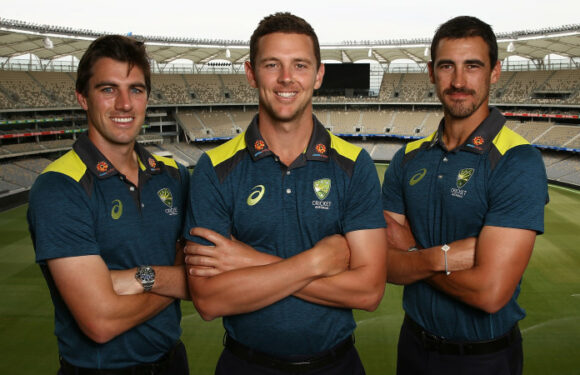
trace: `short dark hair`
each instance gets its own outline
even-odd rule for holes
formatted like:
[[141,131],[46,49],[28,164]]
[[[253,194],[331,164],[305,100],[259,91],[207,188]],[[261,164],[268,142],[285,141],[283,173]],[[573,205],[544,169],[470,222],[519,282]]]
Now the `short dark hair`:
[[266,35],[277,32],[303,34],[310,37],[314,46],[314,53],[316,58],[317,68],[321,66],[321,59],[319,42],[316,33],[310,24],[303,19],[288,12],[278,12],[262,19],[253,33],[250,40],[250,63],[253,68],[255,67],[255,61],[258,51],[258,42],[260,38]]
[[439,26],[433,38],[431,45],[431,59],[434,64],[436,57],[436,52],[438,45],[441,40],[447,38],[452,39],[456,39],[480,36],[485,42],[488,45],[491,68],[495,67],[498,57],[498,49],[496,37],[490,25],[475,17],[467,16],[458,16],[450,20]]
[[110,58],[117,61],[123,62],[127,62],[129,66],[129,71],[136,66],[141,69],[144,75],[147,92],[148,97],[151,90],[151,76],[149,59],[147,55],[144,43],[128,37],[119,35],[106,35],[98,38],[91,43],[80,60],[77,71],[76,91],[86,97],[88,94],[88,83],[93,74],[93,67],[98,60],[102,58]]

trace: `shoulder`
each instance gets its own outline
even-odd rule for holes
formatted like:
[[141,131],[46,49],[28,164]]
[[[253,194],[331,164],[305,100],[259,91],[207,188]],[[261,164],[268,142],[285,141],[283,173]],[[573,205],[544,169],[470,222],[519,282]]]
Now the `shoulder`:
[[87,167],[81,159],[73,149],[61,157],[47,166],[41,175],[43,175],[52,172],[61,174],[69,177],[73,179],[74,181],[79,182],[87,171]]
[[362,148],[352,144],[329,132],[331,141],[331,149],[335,150],[337,154],[352,161],[356,161],[362,150]]
[[239,152],[245,150],[246,146],[245,137],[245,131],[243,133],[230,140],[223,144],[215,148],[208,151],[207,154],[208,157],[211,162],[212,166],[216,167],[221,164],[230,160]]

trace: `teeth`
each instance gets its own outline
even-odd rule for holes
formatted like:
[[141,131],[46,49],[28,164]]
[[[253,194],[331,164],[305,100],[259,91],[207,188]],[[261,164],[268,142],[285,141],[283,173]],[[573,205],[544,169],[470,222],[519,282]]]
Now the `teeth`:
[[124,117],[120,118],[112,118],[112,120],[116,122],[127,123],[132,121],[134,119],[131,117]]
[[296,94],[296,92],[277,92],[277,95],[287,98],[294,97]]

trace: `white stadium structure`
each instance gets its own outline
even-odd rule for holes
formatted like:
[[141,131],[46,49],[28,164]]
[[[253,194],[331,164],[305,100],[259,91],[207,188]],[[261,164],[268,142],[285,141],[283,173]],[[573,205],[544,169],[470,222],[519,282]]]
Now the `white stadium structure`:
[[[78,60],[92,40],[106,33],[27,23],[0,18],[0,199],[14,201],[26,200],[28,190],[36,177],[48,163],[70,148],[79,133],[86,130],[86,117],[74,97],[74,84]],[[139,139],[153,152],[170,156],[192,168],[203,151],[243,131],[257,109],[257,94],[246,82],[242,67],[249,54],[249,42],[236,40],[210,40],[132,35],[146,44],[153,68],[152,89],[145,125]],[[558,28],[518,31],[498,35],[502,73],[499,81],[492,89],[490,101],[506,115],[509,125],[542,151],[551,182],[580,187],[580,25],[565,25]],[[341,96],[315,96],[314,113],[334,133],[366,148],[375,161],[389,161],[397,149],[407,141],[427,135],[435,129],[441,117],[441,107],[426,74],[430,39],[352,41],[320,46],[324,62],[370,64],[369,89],[363,95],[347,91]]]

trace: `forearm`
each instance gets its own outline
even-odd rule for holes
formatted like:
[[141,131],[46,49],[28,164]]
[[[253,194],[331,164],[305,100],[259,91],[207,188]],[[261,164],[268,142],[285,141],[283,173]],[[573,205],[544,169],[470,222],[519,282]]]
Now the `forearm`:
[[506,305],[511,298],[518,284],[522,277],[531,255],[536,235],[533,231],[511,228],[485,226],[478,237],[475,264],[473,268],[459,272],[455,272],[448,275],[439,274],[432,277],[427,280],[430,284],[447,294],[465,303],[489,313],[494,313]]
[[[442,273],[446,270],[445,265],[445,255],[440,246],[434,246],[434,247],[412,251],[389,247],[389,258],[391,267],[389,267],[387,281],[394,284],[407,285]],[[476,239],[472,237],[460,240],[449,243],[451,249],[447,255],[447,270],[451,272],[468,269],[474,265],[474,251]]]
[[321,276],[313,267],[309,266],[311,252],[307,251],[293,257],[266,265],[248,267],[229,271],[210,277],[189,276],[188,280],[193,302],[203,318],[209,320],[217,317],[251,312],[272,304],[292,294],[301,289],[313,280]]
[[[92,340],[99,343],[103,343],[155,316],[169,305],[173,299],[149,293],[134,295],[118,295],[113,288],[112,276],[106,265],[99,256],[79,256],[81,257],[59,258],[49,260],[47,264],[56,286],[68,308],[71,312],[82,331]],[[137,283],[132,272],[133,282]]]
[[182,264],[176,266],[154,266],[156,274],[156,279],[151,292],[157,294],[168,297],[185,300],[192,300],[188,288],[185,268]]
[[385,283],[383,280],[379,281],[373,280],[368,278],[368,271],[364,266],[354,270],[348,270],[337,275],[330,277],[321,278],[313,281],[300,290],[293,294],[294,296],[313,303],[341,308],[358,309],[373,311],[377,308],[384,293]]
[[143,323],[157,315],[172,303],[174,299],[150,293],[137,295],[117,296],[105,303],[106,307],[100,310],[96,310],[91,314],[84,314],[84,316],[79,316],[73,313],[78,324],[85,334],[94,341],[98,343],[104,343],[109,341],[115,337]]
[[[178,265],[176,266],[152,266],[155,272],[155,281],[151,290],[151,293],[178,299],[191,300],[188,289],[184,265]],[[143,287],[139,281],[134,278],[138,268],[133,268],[126,270],[115,270],[111,271],[111,277],[115,292],[120,295],[131,295],[144,293]]]

